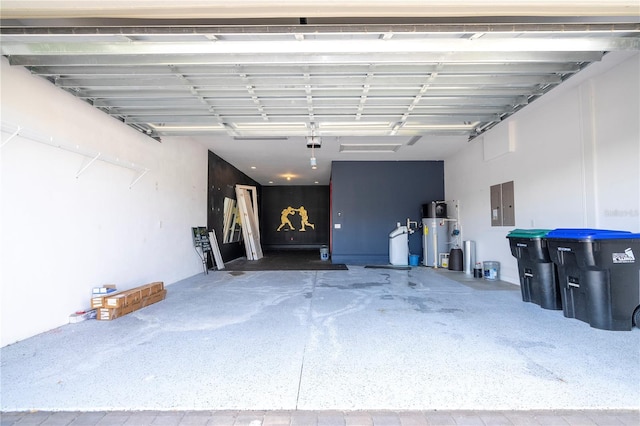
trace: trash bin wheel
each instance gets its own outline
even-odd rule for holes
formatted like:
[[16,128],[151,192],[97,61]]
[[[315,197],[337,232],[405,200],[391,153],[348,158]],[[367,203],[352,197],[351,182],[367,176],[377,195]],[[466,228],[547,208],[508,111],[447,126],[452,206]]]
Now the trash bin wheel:
[[634,325],[639,328],[640,328],[640,306],[638,306],[635,310],[633,314],[633,325]]

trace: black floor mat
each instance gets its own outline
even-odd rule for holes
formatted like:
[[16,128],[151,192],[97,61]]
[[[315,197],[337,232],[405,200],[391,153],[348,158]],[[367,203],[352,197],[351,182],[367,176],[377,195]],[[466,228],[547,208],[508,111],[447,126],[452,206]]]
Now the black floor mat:
[[385,265],[366,265],[365,268],[378,269],[385,269],[404,270],[411,270],[411,266],[405,266]]
[[264,257],[258,260],[249,261],[244,257],[225,263],[225,271],[267,271],[271,270],[275,271],[298,270],[349,270],[345,264],[335,264],[328,260],[321,260],[319,250],[284,250],[280,251],[268,251],[264,253]]

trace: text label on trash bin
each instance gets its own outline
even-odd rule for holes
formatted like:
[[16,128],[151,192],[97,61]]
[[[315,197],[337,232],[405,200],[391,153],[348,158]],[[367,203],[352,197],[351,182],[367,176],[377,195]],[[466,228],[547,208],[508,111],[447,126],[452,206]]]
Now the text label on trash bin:
[[631,263],[635,263],[635,258],[632,248],[627,248],[624,253],[612,253],[612,259],[614,264]]

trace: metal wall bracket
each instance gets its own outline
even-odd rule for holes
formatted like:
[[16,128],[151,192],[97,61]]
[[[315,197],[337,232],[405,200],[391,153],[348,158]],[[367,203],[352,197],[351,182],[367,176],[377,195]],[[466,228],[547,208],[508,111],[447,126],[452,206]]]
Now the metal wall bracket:
[[135,178],[129,186],[129,189],[132,189],[135,184],[146,174],[149,172],[149,169],[145,169],[145,170],[141,172],[142,173],[138,175],[136,179]]
[[16,137],[20,136],[29,140],[64,150],[90,158],[90,161],[76,172],[75,177],[78,178],[89,167],[97,160],[138,172],[137,176],[129,186],[130,190],[145,175],[151,170],[147,168],[130,162],[123,161],[118,158],[113,158],[105,155],[101,152],[94,152],[82,149],[77,145],[65,144],[54,141],[54,137],[48,137],[38,133],[19,126],[6,123],[1,123],[1,132],[11,134],[7,139],[3,141],[0,147],[4,147],[7,143]]
[[18,135],[21,129],[21,128],[19,125],[18,127],[0,146],[0,148],[4,147],[6,144]]
[[100,157],[101,153],[100,152],[83,167],[76,173],[76,179],[94,162]]

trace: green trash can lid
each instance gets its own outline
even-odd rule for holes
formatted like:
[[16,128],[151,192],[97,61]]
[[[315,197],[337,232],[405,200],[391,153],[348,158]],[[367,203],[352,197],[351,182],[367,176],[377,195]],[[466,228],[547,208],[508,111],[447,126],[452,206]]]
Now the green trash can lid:
[[515,229],[509,233],[506,238],[526,238],[530,239],[539,238],[543,238],[552,230],[546,229]]

